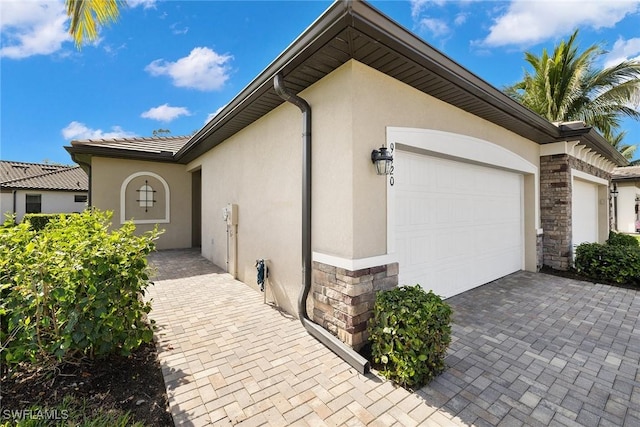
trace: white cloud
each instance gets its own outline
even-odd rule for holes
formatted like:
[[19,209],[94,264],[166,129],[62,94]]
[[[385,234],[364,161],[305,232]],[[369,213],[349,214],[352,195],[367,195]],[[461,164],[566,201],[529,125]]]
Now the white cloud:
[[206,124],[217,115],[222,111],[225,106],[221,106],[214,112],[209,114],[204,122],[204,124]]
[[189,30],[189,27],[187,26],[183,28],[178,28],[178,25],[181,23],[175,23],[169,26],[172,32],[172,34],[176,35],[180,35],[187,34]]
[[415,19],[419,18],[422,12],[427,9],[429,5],[433,5],[442,6],[446,3],[447,0],[410,0],[412,17]]
[[181,116],[187,116],[191,115],[190,111],[184,107],[173,107],[165,103],[163,105],[149,109],[141,114],[141,117],[164,122],[169,122]]
[[157,0],[127,0],[127,5],[131,7],[142,7],[145,9],[155,9]]
[[101,139],[126,138],[136,137],[134,133],[123,130],[120,126],[113,126],[109,132],[105,132],[100,129],[93,129],[89,128],[83,123],[73,121],[62,130],[62,135],[67,140]]
[[626,40],[619,38],[615,43],[613,47],[605,57],[605,68],[616,65],[626,60],[640,60],[640,38],[633,38]]
[[551,38],[571,33],[575,28],[589,27],[595,29],[612,27],[626,16],[639,10],[640,1],[563,0],[541,1],[513,0],[507,9],[506,13],[496,18],[490,29],[489,35],[478,44],[492,47],[514,45],[522,47],[535,44]]
[[15,59],[21,59],[36,55],[48,55],[60,50],[63,43],[72,40],[67,31],[67,25],[68,17],[63,3],[59,1],[35,1],[23,0],[21,1],[0,1],[0,35],[1,41],[0,56]]
[[416,19],[419,17],[422,12],[428,5],[429,1],[427,0],[410,0],[411,8],[411,13],[413,18]]
[[468,17],[467,14],[463,13],[458,13],[460,14],[457,14],[454,20],[454,24],[457,26],[463,25],[467,20]]
[[422,18],[419,23],[420,28],[430,31],[433,35],[437,37],[445,35],[449,33],[450,31],[449,27],[445,21],[437,19],[427,18]]
[[115,47],[111,45],[105,45],[103,48],[105,52],[106,53],[110,56],[115,57],[121,49],[122,50],[123,50],[127,48],[127,47],[126,43],[122,43],[122,44],[116,47]]
[[145,67],[145,70],[154,76],[167,75],[171,77],[175,86],[180,87],[192,88],[204,91],[208,91],[221,89],[229,77],[230,68],[228,64],[233,58],[231,55],[225,54],[221,55],[206,47],[195,47],[187,57],[181,58],[174,62],[165,61],[164,59],[155,60]]

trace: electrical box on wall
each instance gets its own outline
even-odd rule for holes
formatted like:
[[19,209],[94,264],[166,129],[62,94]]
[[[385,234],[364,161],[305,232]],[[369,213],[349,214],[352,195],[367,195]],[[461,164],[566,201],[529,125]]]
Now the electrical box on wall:
[[227,222],[227,225],[237,225],[238,223],[238,208],[237,204],[228,204],[227,206],[223,208],[223,213],[222,211],[223,219],[223,220]]

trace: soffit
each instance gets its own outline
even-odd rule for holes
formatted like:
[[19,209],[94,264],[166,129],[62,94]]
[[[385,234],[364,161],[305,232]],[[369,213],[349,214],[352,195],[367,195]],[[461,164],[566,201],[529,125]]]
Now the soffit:
[[560,135],[559,130],[553,125],[519,104],[444,55],[367,4],[360,2],[353,2],[350,7],[344,7],[341,11],[339,2],[317,21],[217,116],[197,134],[176,156],[181,163],[185,163],[199,156],[280,105],[284,101],[274,92],[272,80],[276,73],[282,72],[288,89],[297,94],[312,85],[351,59],[361,62],[423,92],[539,143],[554,142]]

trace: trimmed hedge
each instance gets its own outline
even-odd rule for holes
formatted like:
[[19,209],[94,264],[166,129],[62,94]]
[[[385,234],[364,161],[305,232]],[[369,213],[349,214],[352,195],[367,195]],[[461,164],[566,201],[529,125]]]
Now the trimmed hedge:
[[25,214],[23,218],[22,222],[28,222],[33,230],[38,231],[42,230],[52,219],[59,218],[62,214],[43,214],[41,213],[37,214],[32,213],[28,214]]
[[440,297],[431,292],[426,292],[418,285],[413,286],[404,286],[377,293],[372,319],[369,325],[370,340],[372,344],[372,355],[374,363],[382,365],[381,374],[387,378],[405,387],[416,388],[428,383],[445,368],[444,360],[450,340],[451,327],[450,326],[452,310]]
[[626,234],[618,233],[611,231],[608,239],[606,243],[609,245],[625,246],[636,247],[640,247],[640,243],[636,237]]
[[575,263],[575,268],[577,272],[595,280],[620,284],[633,285],[640,286],[640,247],[632,245],[628,245],[617,243],[610,244],[588,243],[580,244],[576,249]]

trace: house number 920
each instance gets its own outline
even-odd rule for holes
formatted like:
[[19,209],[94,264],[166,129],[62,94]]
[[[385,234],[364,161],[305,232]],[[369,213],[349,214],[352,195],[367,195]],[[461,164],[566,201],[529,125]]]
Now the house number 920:
[[[394,165],[391,165],[390,169],[389,178],[389,183],[392,187],[393,186],[395,182],[394,177]],[[390,150],[390,154],[394,155],[393,154],[395,146],[395,144],[394,143],[390,143],[390,147],[389,145]]]

